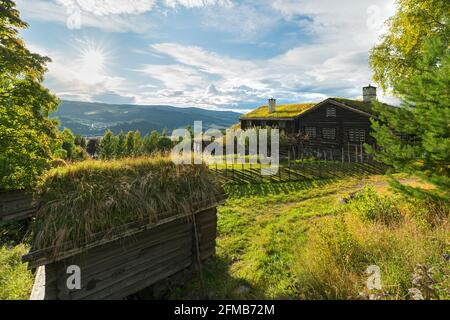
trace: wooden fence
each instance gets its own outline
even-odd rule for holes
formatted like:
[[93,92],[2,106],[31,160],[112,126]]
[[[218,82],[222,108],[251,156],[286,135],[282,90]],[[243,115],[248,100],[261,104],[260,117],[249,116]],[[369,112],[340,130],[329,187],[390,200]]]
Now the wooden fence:
[[240,164],[233,164],[222,167],[216,166],[211,166],[212,171],[222,183],[249,184],[254,183],[277,182],[283,182],[300,181],[322,179],[335,179],[352,176],[357,176],[367,174],[382,174],[386,172],[387,166],[373,161],[362,163],[357,163],[322,161],[317,161],[300,163],[297,161],[288,161],[275,168],[275,172],[271,174],[269,167],[258,164],[248,164],[244,165]]

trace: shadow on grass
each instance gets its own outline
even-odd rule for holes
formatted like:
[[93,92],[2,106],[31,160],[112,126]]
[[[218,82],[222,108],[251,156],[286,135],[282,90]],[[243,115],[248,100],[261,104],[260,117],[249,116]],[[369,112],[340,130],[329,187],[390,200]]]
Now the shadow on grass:
[[249,185],[227,185],[225,188],[230,198],[239,198],[253,196],[265,196],[281,194],[286,194],[291,192],[295,192],[300,190],[314,188],[318,188],[332,183],[337,181],[338,179],[333,179],[329,179],[315,180],[307,180],[294,182],[276,183],[265,183]]
[[175,288],[171,288],[167,296],[168,299],[179,299],[186,300],[207,299],[212,300],[235,299],[242,300],[267,299],[262,291],[254,287],[245,279],[232,276],[229,271],[232,261],[216,256],[207,260],[202,266],[203,272],[204,288],[202,288],[200,274],[198,270],[193,272],[191,278],[183,285]]

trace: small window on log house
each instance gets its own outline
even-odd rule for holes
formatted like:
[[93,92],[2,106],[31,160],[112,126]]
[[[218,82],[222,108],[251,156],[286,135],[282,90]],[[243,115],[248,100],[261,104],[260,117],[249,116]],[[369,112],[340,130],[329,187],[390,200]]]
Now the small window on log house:
[[280,129],[285,129],[286,127],[286,122],[284,121],[280,121],[279,120],[278,125]]
[[326,110],[326,117],[336,117],[336,108],[334,107],[328,107]]
[[365,142],[365,130],[363,129],[349,129],[349,141],[354,142]]
[[305,127],[305,134],[309,136],[307,137],[314,138],[315,138],[317,134],[316,131],[316,127]]
[[335,140],[336,136],[336,129],[334,128],[323,128],[322,131],[323,138],[329,140]]

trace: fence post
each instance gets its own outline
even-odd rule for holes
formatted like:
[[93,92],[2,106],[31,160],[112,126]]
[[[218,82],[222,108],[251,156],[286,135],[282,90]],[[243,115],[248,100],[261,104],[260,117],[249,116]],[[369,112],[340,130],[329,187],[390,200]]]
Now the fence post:
[[289,159],[288,166],[288,181],[291,181],[291,164]]
[[350,149],[350,145],[348,142],[347,146],[348,160],[349,164],[351,162]]
[[363,146],[362,142],[360,143],[361,147],[361,163],[364,163],[364,155]]

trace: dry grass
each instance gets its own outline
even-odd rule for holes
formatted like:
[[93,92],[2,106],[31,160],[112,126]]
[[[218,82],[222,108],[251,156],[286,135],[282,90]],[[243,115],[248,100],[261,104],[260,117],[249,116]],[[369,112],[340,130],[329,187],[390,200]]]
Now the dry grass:
[[83,245],[94,234],[135,221],[146,221],[152,223],[164,218],[181,213],[188,213],[202,206],[215,203],[218,196],[224,192],[210,174],[205,165],[175,165],[168,158],[157,156],[152,158],[127,159],[114,161],[88,161],[75,164],[69,167],[55,169],[46,176],[40,188],[41,206],[32,227],[33,249],[57,247],[68,241]]
[[[302,299],[357,299],[373,297],[381,299],[412,299],[409,289],[414,288],[413,276],[418,265],[424,265],[431,269],[433,283],[430,283],[435,298],[448,299],[449,271],[444,255],[449,251],[448,219],[441,219],[439,224],[429,224],[417,213],[428,208],[420,208],[423,204],[416,203],[414,207],[407,203],[402,203],[397,198],[395,202],[388,202],[384,197],[376,208],[369,198],[368,208],[365,197],[354,199],[354,203],[344,207],[338,216],[317,221],[309,233],[309,238],[305,246],[297,248],[296,263],[296,273],[301,287],[299,291]],[[381,269],[382,290],[368,290],[366,283],[368,278],[365,270],[373,264]],[[398,213],[402,214],[402,219],[398,219]],[[369,195],[372,199],[377,196]]]

